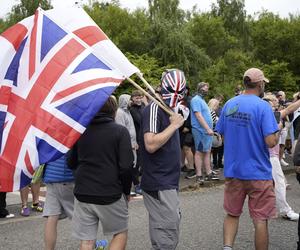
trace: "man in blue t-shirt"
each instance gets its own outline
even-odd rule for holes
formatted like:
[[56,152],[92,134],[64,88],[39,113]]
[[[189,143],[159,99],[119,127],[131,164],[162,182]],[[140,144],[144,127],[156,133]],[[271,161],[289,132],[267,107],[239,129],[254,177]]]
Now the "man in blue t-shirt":
[[[192,132],[194,140],[195,146],[195,158],[196,176],[196,180],[200,185],[204,185],[204,179],[202,175],[202,166],[203,164],[206,171],[208,181],[209,180],[214,180],[219,178],[215,175],[214,175],[211,169],[211,165],[210,160],[213,135],[213,122],[210,110],[207,104],[204,99],[204,97],[208,92],[209,88],[209,84],[204,82],[199,82],[197,88],[197,95],[192,98],[191,103],[191,118]],[[192,178],[195,176],[187,176],[187,178]]]
[[[178,192],[180,172],[181,154],[178,128],[182,126],[184,122],[183,117],[179,114],[174,114],[170,116],[155,103],[153,102],[144,108],[142,116],[141,133],[141,150],[143,170],[141,184],[143,192],[144,203],[149,214],[149,230],[151,242],[153,249],[175,249],[178,243],[179,235],[180,212]],[[167,71],[162,78],[160,94],[164,102],[172,109],[176,108],[178,100],[184,96],[185,88],[185,78],[183,72],[175,69]]]
[[273,187],[272,172],[268,149],[275,146],[278,142],[278,126],[271,108],[269,104],[260,98],[264,93],[265,84],[270,81],[264,77],[263,72],[256,68],[251,68],[246,71],[243,79],[245,87],[245,93],[229,100],[224,106],[216,128],[218,132],[224,136],[224,174],[225,178],[224,201],[224,208],[227,213],[224,222],[224,249],[228,250],[232,248],[238,228],[239,220],[245,199],[248,195],[248,201],[249,212],[255,227],[255,243],[256,249],[268,249],[268,233],[267,220],[276,216],[275,199],[275,195]]

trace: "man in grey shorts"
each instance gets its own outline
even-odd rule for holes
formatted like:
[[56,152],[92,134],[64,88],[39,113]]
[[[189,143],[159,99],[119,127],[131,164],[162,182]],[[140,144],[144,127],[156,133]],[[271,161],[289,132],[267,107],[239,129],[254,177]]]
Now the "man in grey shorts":
[[46,199],[43,212],[43,216],[47,218],[45,225],[45,235],[44,233],[45,249],[48,250],[53,250],[55,249],[57,234],[57,226],[58,220],[68,217],[69,219],[73,219],[72,218],[74,203],[74,197],[73,192],[74,184],[74,180],[72,172],[67,166],[65,155],[57,160],[46,164],[44,172],[43,180],[47,188]]
[[132,179],[131,174],[133,163],[133,156],[129,132],[125,127],[115,123],[114,119],[117,108],[117,104],[113,98],[110,96],[108,100],[98,112],[91,122],[84,133],[72,149],[68,157],[68,165],[75,169],[75,187],[74,189],[75,201],[73,221],[73,235],[81,241],[80,250],[90,250],[94,249],[98,229],[99,221],[101,223],[104,235],[113,235],[109,248],[111,250],[121,250],[125,249],[127,241],[128,221],[128,203]]
[[[141,147],[143,171],[141,185],[144,197],[144,203],[149,214],[149,228],[150,238],[153,249],[169,250],[175,249],[178,243],[179,234],[180,212],[178,193],[178,187],[180,174],[181,154],[179,135],[178,128],[182,126],[184,122],[183,117],[177,113],[170,116],[155,103],[150,103],[144,110],[142,120],[141,130],[143,135],[141,139]],[[174,69],[166,72],[162,78],[161,91],[161,95],[165,103],[171,108],[175,108],[177,104],[178,99],[183,97],[186,85],[184,75],[182,71]]]

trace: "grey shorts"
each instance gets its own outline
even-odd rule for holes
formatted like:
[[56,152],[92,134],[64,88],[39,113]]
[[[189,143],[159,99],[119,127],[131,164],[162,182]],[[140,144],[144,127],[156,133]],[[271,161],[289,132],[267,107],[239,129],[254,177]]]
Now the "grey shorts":
[[74,206],[74,193],[73,195],[74,182],[69,182],[65,183],[52,183],[46,184],[47,189],[46,196],[46,200],[44,205],[43,216],[45,217],[57,215],[60,215],[60,218],[70,217],[68,218],[72,219],[72,218]]
[[72,222],[73,226],[73,236],[81,240],[95,240],[97,236],[99,221],[101,222],[104,235],[114,235],[128,230],[128,203],[123,195],[119,200],[111,204],[107,205],[99,205],[81,202],[75,198],[75,202],[74,213]]
[[177,190],[172,190],[158,191],[158,199],[155,198],[143,191],[144,203],[149,214],[149,228],[150,238],[153,249],[157,249],[171,250],[175,249],[178,243],[179,237],[179,227],[181,215],[180,210],[180,206],[178,194]]

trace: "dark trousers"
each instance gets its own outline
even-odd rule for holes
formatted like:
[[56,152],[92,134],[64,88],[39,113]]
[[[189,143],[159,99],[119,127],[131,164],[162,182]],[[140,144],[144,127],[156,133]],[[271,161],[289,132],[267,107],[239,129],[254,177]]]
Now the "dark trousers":
[[132,180],[134,185],[139,185],[140,183],[139,178],[141,171],[141,151],[139,150],[137,150],[137,160],[135,168],[132,169]]
[[6,192],[0,192],[0,218],[2,218],[6,217],[9,213],[7,209],[6,208]]
[[224,152],[224,147],[223,145],[217,148],[212,148],[213,163],[213,167],[215,168],[219,168],[222,167],[222,160]]
[[300,220],[298,220],[298,239],[297,246],[297,250],[300,250]]

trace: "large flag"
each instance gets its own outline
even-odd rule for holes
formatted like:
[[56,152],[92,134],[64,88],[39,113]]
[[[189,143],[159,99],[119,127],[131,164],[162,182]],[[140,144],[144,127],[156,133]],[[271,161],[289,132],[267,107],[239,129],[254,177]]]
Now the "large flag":
[[39,9],[34,16],[25,19],[1,34],[0,39],[0,140],[0,191],[11,191],[18,190],[29,183],[36,168],[41,164],[54,160],[68,151],[84,131],[86,127],[95,114],[122,80],[138,71],[83,10],[79,8],[64,10],[54,10],[44,11]]

